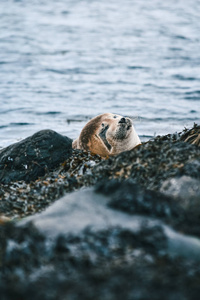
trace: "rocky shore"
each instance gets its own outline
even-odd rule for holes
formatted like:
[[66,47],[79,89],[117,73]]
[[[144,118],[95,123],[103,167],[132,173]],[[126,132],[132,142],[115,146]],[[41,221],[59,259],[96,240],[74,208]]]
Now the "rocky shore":
[[95,154],[71,149],[71,140],[52,131],[42,131],[18,143],[0,151],[0,291],[1,299],[110,299],[198,299],[200,290],[200,136],[200,126],[195,124],[192,129],[166,136],[158,136],[154,139],[137,147],[131,151],[122,153],[116,156],[104,159]]

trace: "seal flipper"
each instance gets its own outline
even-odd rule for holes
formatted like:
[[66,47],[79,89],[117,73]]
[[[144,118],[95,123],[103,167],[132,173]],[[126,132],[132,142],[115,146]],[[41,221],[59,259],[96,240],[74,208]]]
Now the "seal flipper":
[[108,150],[111,151],[112,146],[110,145],[106,138],[106,133],[109,127],[108,125],[104,128],[103,128],[99,134],[99,136],[105,145]]

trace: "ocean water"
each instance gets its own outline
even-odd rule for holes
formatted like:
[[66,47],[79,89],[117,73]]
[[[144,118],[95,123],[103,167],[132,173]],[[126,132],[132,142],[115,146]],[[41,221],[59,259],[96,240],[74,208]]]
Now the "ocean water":
[[49,128],[75,139],[89,118],[105,112],[111,112],[129,116],[133,118],[136,129],[142,140],[146,140],[156,135],[176,132],[200,122],[200,0],[163,1],[153,0],[149,1],[143,0],[112,0],[108,1],[86,0],[0,0],[0,147],[4,147],[16,141],[26,137],[41,129]]

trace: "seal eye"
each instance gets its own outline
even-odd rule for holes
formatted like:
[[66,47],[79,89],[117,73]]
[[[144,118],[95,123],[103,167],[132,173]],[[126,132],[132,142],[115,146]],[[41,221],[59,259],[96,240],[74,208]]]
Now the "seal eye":
[[103,122],[102,125],[103,128],[105,126]]
[[118,117],[116,115],[112,118],[116,119]]

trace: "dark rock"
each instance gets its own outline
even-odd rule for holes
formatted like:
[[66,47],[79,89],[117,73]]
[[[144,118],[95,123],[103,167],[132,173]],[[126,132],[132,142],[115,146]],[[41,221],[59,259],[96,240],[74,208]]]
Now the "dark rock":
[[61,135],[51,130],[43,130],[36,133],[32,136],[27,138],[4,149],[0,151],[0,183],[5,184],[14,181],[18,181],[23,180],[27,182],[33,181],[42,176],[47,172],[59,166],[60,163],[65,161],[72,153],[72,140],[69,138]]
[[[188,133],[192,138],[184,137],[185,142],[181,141],[183,135],[178,134],[159,137],[134,149],[103,161],[98,157],[86,152],[76,151],[67,159],[63,148],[63,164],[58,166],[42,165],[44,173],[46,168],[51,171],[42,178],[27,184],[23,181],[3,185],[0,194],[0,210],[6,214],[24,216],[41,210],[49,204],[59,198],[65,193],[81,187],[99,183],[95,188],[87,188],[67,195],[49,207],[46,211],[16,223],[8,223],[3,215],[0,219],[0,277],[0,294],[2,300],[16,299],[45,300],[81,299],[85,300],[158,299],[198,299],[200,291],[200,227],[199,182],[200,148],[196,145],[199,137],[195,135],[195,145],[192,146],[194,130]],[[14,172],[24,172],[23,163],[20,159],[24,156],[23,140],[17,149],[19,153],[12,162],[9,147],[0,152],[1,161],[5,158],[7,171]],[[51,161],[51,157],[58,158],[53,156],[38,155],[30,146],[29,153],[39,159],[39,166],[44,160]],[[40,137],[41,154],[44,146]],[[71,142],[67,150],[70,156]]]
[[182,169],[180,169],[180,173],[178,175],[180,176],[184,174],[185,175],[195,178],[200,179],[200,158],[199,160],[195,159],[197,160],[191,160],[185,163]]
[[[45,300],[59,300],[68,299],[99,300],[158,299],[166,299],[170,300],[179,299],[198,299],[200,290],[200,240],[176,232],[156,217],[163,219],[166,215],[160,214],[157,208],[159,200],[167,206],[167,198],[159,193],[152,193],[148,196],[149,191],[141,190],[134,183],[128,182],[121,183],[116,180],[105,184],[99,184],[96,189],[90,188],[71,193],[55,203],[44,212],[16,224],[8,224],[0,227],[0,294],[2,300],[16,299]],[[154,201],[153,205],[148,208],[148,215],[142,216],[142,206],[145,212],[148,199]],[[133,202],[140,203],[138,211],[133,208]],[[111,208],[111,203],[114,208],[114,198],[119,210]],[[169,206],[172,212],[172,205],[169,199]],[[129,203],[123,207],[123,201]],[[120,200],[122,204],[122,212],[120,205]],[[140,217],[135,213],[140,212]],[[169,218],[175,218],[173,214]],[[130,204],[130,212],[128,208]]]
[[172,220],[173,226],[180,231],[196,236],[200,236],[200,228],[199,224],[200,216],[200,180],[198,179],[187,176],[173,178],[169,179],[163,182],[160,191],[167,196],[171,197],[172,201],[175,207],[179,207],[179,213],[180,211],[179,217]]
[[[43,213],[32,216],[19,223],[22,225],[31,222],[46,236],[52,239],[61,234],[65,236],[71,234],[79,236],[84,230],[89,229],[93,232],[103,231],[113,229],[119,227],[133,233],[141,230],[145,223],[145,227],[150,230],[152,227],[159,226],[163,232],[167,242],[165,251],[171,255],[189,256],[200,261],[200,240],[196,239],[193,240],[188,236],[181,235],[171,229],[158,219],[170,221],[180,216],[184,217],[183,209],[169,202],[170,199],[159,193],[153,193],[143,190],[139,191],[134,184],[123,182],[125,183],[118,183],[118,189],[110,191],[108,196],[103,193],[99,189],[89,188],[69,194],[58,201],[48,208]],[[108,187],[110,183],[112,189],[114,182],[107,183]],[[114,210],[111,208],[118,208],[119,210]]]
[[166,180],[162,185],[160,191],[164,194],[168,196],[172,197],[178,201],[176,201],[171,200],[174,202],[179,202],[182,207],[187,210],[189,207],[198,205],[199,207],[200,201],[200,180],[187,176],[183,175],[185,176],[179,177],[177,179],[177,177]]
[[26,183],[24,181],[14,182],[7,184],[1,184],[0,193],[0,212],[8,217],[15,218],[22,218],[28,215],[32,215],[43,210],[53,202],[63,196],[65,192],[70,192],[81,186],[76,179],[87,173],[90,173],[93,166],[97,164],[101,159],[99,156],[79,150],[72,150],[72,156],[65,160],[61,165],[38,180]]
[[143,187],[128,180],[120,182],[119,180],[105,181],[98,184],[95,188],[97,192],[110,197],[109,206],[115,209],[127,212],[129,214],[136,215],[136,214],[160,219],[171,226],[176,230],[183,233],[195,236],[200,237],[200,225],[199,221],[200,217],[200,184],[199,180],[186,176],[178,178],[172,178],[164,182],[160,192],[144,189]]
[[138,214],[145,215],[153,217],[157,217],[163,219],[180,218],[178,217],[184,215],[184,210],[180,206],[175,203],[174,199],[163,194],[155,191],[150,190],[146,190],[139,185],[128,180],[123,182],[116,180],[109,181],[104,181],[100,183],[95,187],[96,191],[104,195],[109,195],[111,199],[109,202],[110,207],[124,211],[130,214]]
[[141,145],[130,151],[124,152],[116,156],[112,157],[102,162],[93,168],[91,174],[83,176],[80,180],[83,185],[92,185],[104,179],[120,179],[118,180],[130,179],[146,188],[153,190],[159,190],[163,182],[168,179],[174,177],[186,175],[197,178],[199,176],[200,152],[200,147],[179,140],[176,140],[174,135],[167,135],[169,136],[157,137],[154,140]]
[[[84,186],[91,186],[103,180],[113,179],[117,179],[121,182],[128,179],[138,184],[144,188],[159,191],[163,183],[172,178],[177,178],[186,175],[198,179],[200,178],[200,147],[181,141],[180,134],[172,134],[174,135],[158,136],[153,140],[141,145],[131,151],[125,152],[105,160],[102,159],[98,156],[91,153],[80,150],[73,150],[72,155],[61,164],[43,177],[36,181],[32,181],[30,185],[23,182],[5,184],[1,186],[0,195],[1,199],[0,204],[0,210],[7,216],[14,218],[18,216],[23,217],[34,213],[43,209],[52,202],[61,197],[65,193]],[[16,173],[16,169],[12,170],[12,163],[8,170],[12,173],[7,172],[7,179],[12,175]],[[23,170],[22,175],[26,171],[22,165]],[[21,172],[17,170],[17,176]]]

